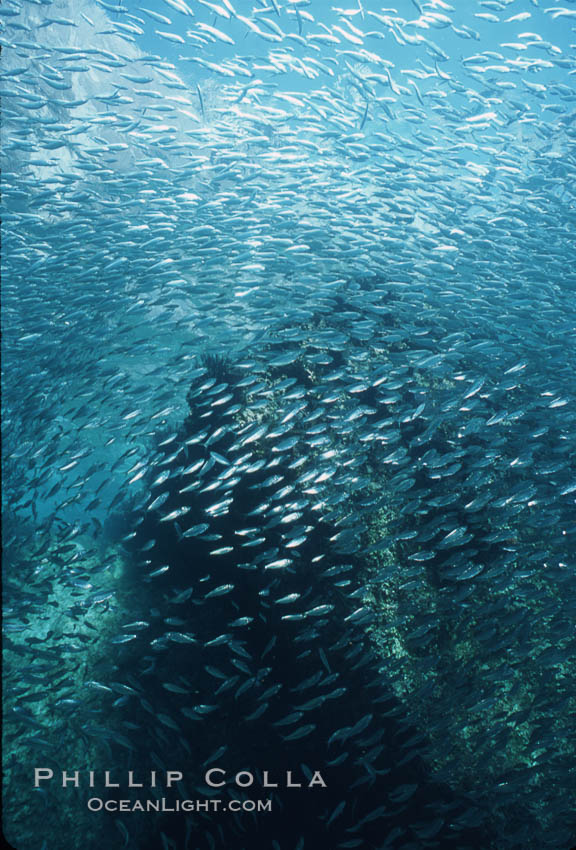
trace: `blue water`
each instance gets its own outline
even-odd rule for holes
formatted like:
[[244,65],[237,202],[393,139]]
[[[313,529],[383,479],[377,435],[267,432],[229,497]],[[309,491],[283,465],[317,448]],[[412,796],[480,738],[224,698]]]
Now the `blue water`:
[[[460,3],[401,1],[393,10],[371,3],[244,2],[10,0],[0,7],[3,111],[3,465],[6,835],[14,847],[216,848],[286,850],[313,848],[572,848],[574,844],[574,677],[576,433],[574,88],[576,3],[553,6],[526,0]],[[75,790],[55,781],[33,789],[34,767],[70,771],[184,771],[184,784],[166,797],[210,799],[203,772],[210,764],[229,773],[252,769],[258,791],[226,786],[225,798],[271,798],[271,813],[251,815],[89,812],[87,780]],[[327,790],[263,790],[261,771],[272,768],[309,779],[315,769],[328,777]],[[148,789],[112,791],[110,799],[151,797]]]

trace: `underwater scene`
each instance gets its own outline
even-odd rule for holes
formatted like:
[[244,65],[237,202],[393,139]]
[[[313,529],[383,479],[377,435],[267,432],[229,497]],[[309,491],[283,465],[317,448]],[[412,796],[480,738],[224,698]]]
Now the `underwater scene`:
[[576,838],[576,1],[525,0],[363,0],[1,0],[0,17],[2,123],[3,531],[3,832],[15,850],[569,850]]

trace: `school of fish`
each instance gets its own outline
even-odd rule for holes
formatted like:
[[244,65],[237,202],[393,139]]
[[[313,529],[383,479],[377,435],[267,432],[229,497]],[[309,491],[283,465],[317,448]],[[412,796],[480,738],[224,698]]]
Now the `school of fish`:
[[[0,10],[2,133],[3,526],[5,835],[13,846],[41,850],[354,850],[572,850],[576,838],[576,1],[550,6],[543,0],[396,0],[394,9],[364,0],[342,7],[321,0],[3,0]],[[222,801],[222,811],[94,813],[86,805],[92,797]],[[144,788],[63,787],[56,781],[33,787],[34,768],[144,776]],[[177,789],[146,785],[146,776],[184,772]],[[210,767],[231,780],[216,789],[205,782]],[[232,780],[242,770],[256,778],[244,789]],[[249,808],[259,798],[271,800],[270,812]],[[301,787],[285,788],[287,771]]]

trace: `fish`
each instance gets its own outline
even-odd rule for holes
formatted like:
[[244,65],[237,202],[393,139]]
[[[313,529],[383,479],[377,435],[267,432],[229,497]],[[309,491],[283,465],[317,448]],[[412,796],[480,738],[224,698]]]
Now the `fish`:
[[52,785],[32,791],[18,766],[57,751],[62,764],[75,760],[79,734],[90,766],[186,768],[186,797],[205,796],[197,766],[253,773],[262,784],[266,762],[310,783],[316,767],[326,774],[327,788],[309,790],[298,820],[284,788],[270,788],[271,818],[203,817],[146,820],[149,846],[322,846],[347,847],[570,847],[574,842],[570,773],[575,753],[570,718],[574,659],[574,341],[572,8],[485,2],[456,10],[443,0],[390,9],[362,0],[345,7],[257,2],[250,10],[229,2],[167,0],[150,8],[100,0],[90,6],[63,1],[56,12],[37,3],[3,3],[1,92],[4,100],[3,217],[5,648],[9,835],[14,844],[52,845],[73,818],[89,845],[142,843],[137,819],[116,820],[113,837]]

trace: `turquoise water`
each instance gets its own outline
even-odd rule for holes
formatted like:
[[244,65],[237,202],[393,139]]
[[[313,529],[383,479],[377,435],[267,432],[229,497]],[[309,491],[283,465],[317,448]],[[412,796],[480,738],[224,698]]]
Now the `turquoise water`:
[[[575,3],[550,8],[533,2],[398,3],[394,9],[368,4],[205,2],[114,3],[14,0],[1,6],[4,198],[2,222],[5,834],[16,848],[83,848],[307,850],[311,848],[561,848],[576,844],[574,809],[575,417],[574,133]],[[200,801],[196,811],[138,810],[159,802]],[[228,780],[223,787],[206,784],[210,767]],[[233,778],[243,770],[255,780],[244,788]],[[182,781],[166,788],[168,771],[182,772]],[[96,811],[95,798],[110,802],[111,811]]]

